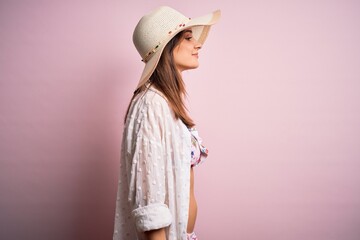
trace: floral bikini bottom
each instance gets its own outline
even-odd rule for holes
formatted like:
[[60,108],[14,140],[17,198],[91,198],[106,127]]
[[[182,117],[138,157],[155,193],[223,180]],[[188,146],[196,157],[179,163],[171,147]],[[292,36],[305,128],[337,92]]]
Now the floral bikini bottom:
[[196,237],[195,232],[191,233],[188,233],[187,236],[187,240],[198,240],[197,235]]

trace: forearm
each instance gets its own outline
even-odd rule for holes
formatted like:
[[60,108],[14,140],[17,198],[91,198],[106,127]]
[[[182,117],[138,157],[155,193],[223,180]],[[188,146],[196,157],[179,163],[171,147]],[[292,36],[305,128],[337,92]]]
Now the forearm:
[[145,232],[146,238],[148,240],[166,240],[166,237],[165,228],[160,228],[162,229],[159,229],[148,231]]

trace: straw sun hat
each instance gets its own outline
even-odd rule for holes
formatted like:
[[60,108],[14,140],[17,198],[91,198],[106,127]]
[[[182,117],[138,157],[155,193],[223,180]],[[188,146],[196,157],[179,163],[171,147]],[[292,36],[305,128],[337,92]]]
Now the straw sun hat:
[[162,6],[142,17],[136,26],[133,35],[133,42],[142,59],[145,64],[145,67],[143,71],[137,87],[138,88],[146,83],[149,79],[157,66],[163,50],[167,43],[178,33],[185,29],[192,28],[193,36],[196,40],[197,39],[202,45],[205,41],[211,26],[219,20],[220,16],[220,9],[204,16],[196,18],[188,18],[174,9],[166,6]]

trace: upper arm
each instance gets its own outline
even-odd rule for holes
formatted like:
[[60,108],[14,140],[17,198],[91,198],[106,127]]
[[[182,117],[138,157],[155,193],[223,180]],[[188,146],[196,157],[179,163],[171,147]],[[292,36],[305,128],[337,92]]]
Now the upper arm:
[[131,162],[130,185],[130,191],[131,195],[129,199],[133,209],[132,213],[138,230],[145,231],[162,228],[171,224],[172,220],[172,216],[166,204],[166,155],[164,145],[164,129],[165,125],[164,118],[165,111],[164,106],[155,102],[149,102],[142,110],[141,118],[135,121],[139,123],[133,147],[133,152]]

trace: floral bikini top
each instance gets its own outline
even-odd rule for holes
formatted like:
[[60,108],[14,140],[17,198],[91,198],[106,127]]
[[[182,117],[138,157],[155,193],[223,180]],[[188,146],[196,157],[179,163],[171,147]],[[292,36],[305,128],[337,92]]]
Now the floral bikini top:
[[198,165],[204,161],[208,155],[208,149],[202,145],[202,140],[199,136],[198,131],[194,128],[190,128],[189,130],[191,134],[191,139],[192,143],[191,150],[191,167],[194,167]]

